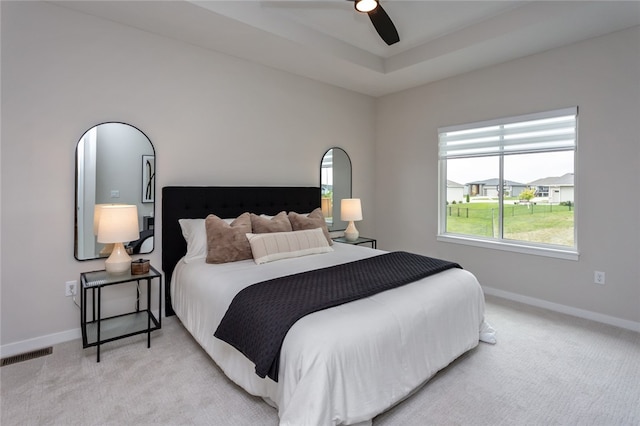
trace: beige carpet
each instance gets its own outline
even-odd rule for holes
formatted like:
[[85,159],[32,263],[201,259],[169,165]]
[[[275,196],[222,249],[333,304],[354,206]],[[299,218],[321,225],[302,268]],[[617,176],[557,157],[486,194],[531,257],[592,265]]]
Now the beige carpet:
[[[441,372],[410,398],[374,419],[373,425],[640,425],[640,334],[492,297],[487,297],[487,319],[497,330],[498,343],[494,346],[482,343]],[[83,350],[80,340],[54,346],[53,355],[2,367],[0,371],[1,425],[152,425],[278,425],[277,412],[259,398],[251,397],[227,380],[173,316],[163,321],[163,329],[152,334],[152,348],[146,349],[146,337],[138,336],[104,345],[101,352],[101,363],[95,363],[95,347]]]

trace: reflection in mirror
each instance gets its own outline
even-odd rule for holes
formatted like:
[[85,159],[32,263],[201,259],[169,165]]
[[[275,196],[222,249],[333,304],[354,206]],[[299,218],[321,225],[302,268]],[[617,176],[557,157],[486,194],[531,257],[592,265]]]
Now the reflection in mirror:
[[100,124],[89,129],[79,140],[76,150],[76,195],[74,255],[78,261],[110,256],[110,247],[97,242],[96,235],[101,206],[107,204],[132,204],[137,206],[139,218],[140,239],[126,244],[127,250],[134,254],[150,253],[154,248],[155,151],[151,142],[144,133],[129,124],[112,122]]
[[351,161],[348,155],[343,149],[334,147],[328,150],[322,158],[320,174],[321,188],[321,206],[327,225],[329,231],[344,230],[348,223],[340,220],[340,199],[351,198],[352,194],[352,180]]

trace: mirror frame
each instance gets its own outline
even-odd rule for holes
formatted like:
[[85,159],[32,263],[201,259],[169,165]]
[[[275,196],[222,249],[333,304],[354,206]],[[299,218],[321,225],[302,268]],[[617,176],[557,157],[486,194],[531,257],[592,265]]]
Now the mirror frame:
[[[352,198],[352,163],[349,155],[343,148],[337,147],[331,147],[325,151],[321,159],[320,168],[321,205],[323,210],[323,214],[327,217],[326,213],[326,207],[322,205],[322,200],[326,197],[322,197],[322,172],[324,160],[327,154],[331,151],[341,151],[348,162],[349,171],[348,172],[348,188],[344,188],[344,196],[339,196],[338,200],[345,198]],[[330,232],[339,231],[346,229],[348,223],[339,219],[340,208],[339,204],[334,197],[335,191],[332,191],[331,204],[332,216],[331,214],[332,220],[331,225],[327,224],[328,229]],[[333,187],[335,188],[336,184],[335,175],[333,177]],[[332,161],[332,170],[334,166]],[[345,171],[345,177],[347,174]]]
[[[86,134],[102,125],[111,124],[120,124],[129,127],[138,132],[148,141],[152,154],[143,154],[139,164],[141,168],[145,157],[149,155],[153,155],[153,164],[152,177],[153,179],[151,197],[146,196],[142,188],[139,195],[139,200],[135,205],[147,204],[152,204],[151,209],[148,216],[142,213],[143,217],[141,225],[145,226],[144,221],[144,217],[155,218],[156,202],[156,178],[157,160],[155,148],[149,136],[137,127],[125,122],[117,121],[107,121],[96,124],[87,129],[81,136],[76,144],[75,157],[75,181],[74,204],[74,258],[79,261],[93,260],[103,258],[107,256],[96,255],[92,257],[79,257],[79,248],[78,239],[80,234],[78,221],[79,217],[79,212],[82,206],[79,206],[79,199],[78,195],[80,174],[79,165],[79,151],[80,143],[84,141]],[[148,254],[154,251],[156,246],[155,239],[156,230],[153,223],[148,226],[152,226],[154,241],[150,250],[143,253],[135,253],[138,254]],[[146,174],[142,167],[138,178],[141,183]],[[145,195],[147,200],[145,202]]]

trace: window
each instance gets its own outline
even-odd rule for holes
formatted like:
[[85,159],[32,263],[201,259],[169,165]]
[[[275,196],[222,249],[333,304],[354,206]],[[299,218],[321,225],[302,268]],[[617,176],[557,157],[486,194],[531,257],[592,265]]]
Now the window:
[[440,207],[439,240],[460,242],[490,247],[573,259],[577,259],[575,216],[575,155],[577,147],[577,107],[463,125],[439,128]]

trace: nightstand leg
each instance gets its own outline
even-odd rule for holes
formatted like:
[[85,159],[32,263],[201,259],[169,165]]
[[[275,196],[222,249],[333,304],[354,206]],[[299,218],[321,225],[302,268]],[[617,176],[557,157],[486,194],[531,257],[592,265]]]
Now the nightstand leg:
[[148,341],[148,346],[146,347],[150,348],[151,323],[151,287],[150,285],[151,279],[147,279],[147,315],[148,323],[147,327]]
[[87,340],[86,329],[86,289],[82,283],[82,276],[80,280],[81,286],[80,290],[81,306],[80,312],[81,318],[81,327],[83,342],[83,347],[86,347]]
[[140,291],[139,284],[140,280],[137,280],[136,283],[136,290],[137,294],[136,303],[136,312],[139,312],[140,308]]
[[95,301],[96,299],[95,294],[96,296],[95,289],[96,291],[95,287],[93,288],[92,289],[92,321],[95,321],[96,319],[96,306]]
[[158,281],[158,294],[159,292],[158,299],[158,319],[157,317],[158,323],[158,327],[161,328],[162,322],[162,277],[159,277]]
[[97,309],[98,313],[97,322],[97,339],[96,343],[97,353],[97,362],[100,362],[100,341],[101,335],[100,337],[101,325],[101,287],[98,287],[98,304]]

